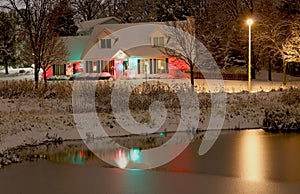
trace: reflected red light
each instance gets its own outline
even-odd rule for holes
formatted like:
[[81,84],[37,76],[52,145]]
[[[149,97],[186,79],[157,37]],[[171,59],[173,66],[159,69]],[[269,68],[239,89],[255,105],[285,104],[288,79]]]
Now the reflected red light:
[[122,157],[123,153],[123,150],[119,148],[118,151],[118,156],[121,157]]
[[83,159],[84,153],[84,151],[80,151],[79,155],[81,159],[82,157]]

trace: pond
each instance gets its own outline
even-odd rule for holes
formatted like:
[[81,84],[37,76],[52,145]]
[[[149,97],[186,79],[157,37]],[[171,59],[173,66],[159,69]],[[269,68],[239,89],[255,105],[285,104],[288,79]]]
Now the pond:
[[[115,167],[104,162],[90,152],[81,142],[75,143],[64,143],[64,145],[45,145],[38,148],[32,148],[22,153],[38,154],[44,151],[46,159],[34,159],[18,164],[14,164],[0,170],[0,185],[1,193],[87,193],[122,194],[199,193],[299,193],[300,187],[300,134],[274,134],[266,133],[262,130],[247,130],[245,131],[226,131],[222,132],[216,143],[208,153],[203,156],[197,154],[201,141],[200,139],[194,141],[174,160],[162,166],[148,170],[126,170]],[[120,150],[113,151],[104,148],[101,156],[113,159],[120,154]],[[133,154],[134,159],[138,159],[138,155]]]

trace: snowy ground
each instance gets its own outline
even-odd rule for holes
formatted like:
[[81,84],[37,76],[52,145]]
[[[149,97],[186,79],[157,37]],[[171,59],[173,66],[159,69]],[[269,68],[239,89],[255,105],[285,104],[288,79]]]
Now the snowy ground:
[[[0,69],[0,80],[25,80],[23,79],[32,80],[34,79],[34,73],[33,68],[9,68],[8,72],[10,73],[6,75],[4,69]],[[21,71],[23,70],[24,72]]]
[[[74,118],[72,112],[72,99],[61,100],[57,99],[46,99],[48,100],[22,98],[14,99],[6,99],[0,98],[0,152],[16,146],[36,144],[48,140],[53,140],[59,137],[63,139],[81,139],[81,138],[75,126]],[[247,89],[247,81],[225,81],[225,89],[228,93],[225,122],[222,129],[239,129],[261,128],[265,110],[278,107],[288,107],[282,99],[286,98],[285,92],[275,91],[270,93],[260,92],[250,94],[244,93],[236,93]],[[288,88],[292,86],[295,88],[300,88],[300,78],[287,76],[289,81],[287,86],[283,86],[281,82],[282,75],[273,73],[273,82],[267,81],[266,72],[259,72],[257,80],[253,80],[252,91],[269,91],[273,89]],[[106,113],[98,113],[99,119],[106,130],[112,136],[119,136],[131,134],[118,125],[113,115]],[[173,131],[177,129],[180,114],[179,110],[173,109],[168,116],[166,121],[159,131]],[[0,74],[0,80],[32,79],[32,69],[25,69],[25,73],[19,73],[19,70],[10,70],[10,75],[5,75],[3,70]],[[210,108],[205,108],[201,107],[200,120],[198,130],[206,129],[210,118]],[[204,80],[196,80],[196,83],[202,92],[208,90]],[[136,120],[140,121],[147,120],[145,111],[135,113]],[[291,110],[300,112],[299,106],[295,107],[290,107]]]

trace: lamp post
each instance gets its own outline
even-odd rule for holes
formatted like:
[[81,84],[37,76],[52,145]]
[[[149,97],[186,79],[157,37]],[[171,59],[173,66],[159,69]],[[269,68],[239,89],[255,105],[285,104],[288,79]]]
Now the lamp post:
[[253,23],[253,20],[252,19],[248,19],[247,22],[247,23],[249,27],[249,46],[248,61],[248,90],[250,93],[251,89],[251,27]]

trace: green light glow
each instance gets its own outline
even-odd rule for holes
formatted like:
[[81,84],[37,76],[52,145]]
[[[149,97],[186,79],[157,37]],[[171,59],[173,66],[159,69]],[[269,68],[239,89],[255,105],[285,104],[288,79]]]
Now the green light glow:
[[132,148],[130,151],[130,158],[132,162],[140,162],[141,158],[140,152],[141,152],[139,148]]

